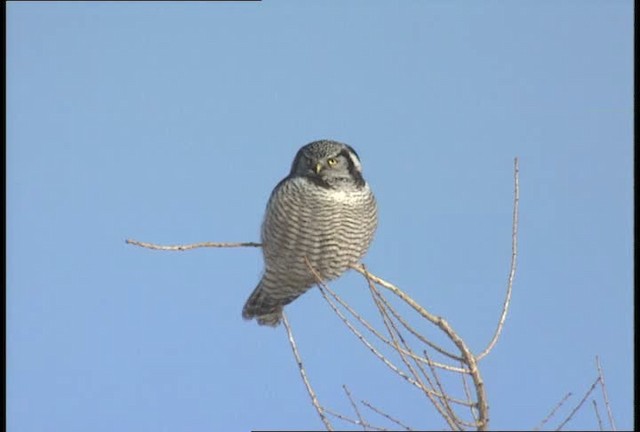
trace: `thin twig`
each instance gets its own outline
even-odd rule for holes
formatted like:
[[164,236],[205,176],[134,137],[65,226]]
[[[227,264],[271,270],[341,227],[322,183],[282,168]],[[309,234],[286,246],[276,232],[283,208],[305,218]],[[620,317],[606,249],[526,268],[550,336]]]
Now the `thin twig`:
[[564,425],[568,423],[579,410],[600,381],[600,377],[598,377],[591,386],[582,399],[566,418],[555,430],[560,431],[564,426]]
[[493,349],[499,338],[505,322],[511,299],[513,283],[515,276],[517,261],[518,238],[519,192],[519,171],[518,158],[514,158],[514,196],[513,205],[512,228],[512,247],[510,271],[508,277],[507,290],[500,318],[495,332],[489,344],[476,358],[478,362],[483,358]]
[[[323,408],[326,413],[339,419],[352,424],[356,425],[360,425],[359,421],[339,413],[327,408]],[[368,429],[375,430],[386,431],[387,429],[377,426],[372,425],[365,422],[364,427]]]
[[596,400],[594,399],[593,398],[592,402],[596,417],[598,422],[600,432],[601,431],[603,431],[603,425],[601,417],[599,413],[599,412]]
[[410,306],[422,316],[432,323],[437,325],[441,318],[429,312],[404,292],[394,285],[379,277],[369,272],[360,265],[352,265],[351,268],[360,273],[368,279],[392,292]]
[[425,394],[432,404],[449,425],[452,430],[457,430],[457,424],[455,414],[452,413],[445,394],[440,388],[440,393],[442,396],[438,402],[431,393],[435,393],[435,389],[428,375],[416,360],[416,364],[419,368],[430,387],[425,386],[419,375],[405,356],[398,343],[397,337],[403,344],[405,350],[411,353],[412,357],[416,357],[413,352],[407,344],[391,318],[384,304],[381,299],[382,295],[375,287],[372,281],[368,279],[370,291],[385,326],[401,359],[414,376],[414,378],[424,390]]
[[331,424],[324,414],[324,410],[320,404],[312,387],[309,381],[302,361],[300,356],[289,324],[286,316],[283,312],[283,323],[286,330],[291,347],[299,369],[301,377],[304,383],[313,405],[325,426],[328,431],[332,431],[333,429]]
[[400,370],[372,345],[349,321],[328,297],[325,291],[326,287],[326,284],[319,284],[320,292],[336,314],[353,334],[378,358],[393,371],[408,382],[422,390],[422,389],[418,383],[402,371]]
[[[440,395],[435,391],[435,387],[426,371],[425,371],[421,363],[426,362],[429,366],[437,382],[439,382],[432,362],[425,353],[425,358],[417,361],[418,356],[413,352],[388,312],[388,303],[369,279],[369,288],[389,334],[399,355],[416,380],[422,387],[425,394],[436,409],[449,425],[452,430],[461,430],[460,425],[466,423],[459,419],[449,403],[450,398],[444,391],[443,386],[439,386]],[[423,383],[418,373],[405,356],[403,352],[408,352],[415,365],[426,379],[428,386]],[[398,340],[403,344],[404,350],[399,347]],[[436,400],[433,395],[437,396],[440,401]]]
[[[449,414],[441,404],[431,393],[435,393],[433,386],[429,387],[425,386],[420,377],[399,347],[396,337],[397,332],[397,328],[393,327],[392,326],[391,320],[388,314],[375,294],[375,289],[369,279],[369,287],[372,293],[373,298],[384,324],[397,352],[399,354],[402,361],[412,374],[415,380],[423,391],[432,404],[449,425],[452,430],[456,430],[456,424],[454,419]],[[401,338],[401,335],[397,335]]]
[[350,392],[347,386],[343,384],[343,388],[355,412],[358,418],[359,424],[363,426],[363,430],[367,431],[365,425],[366,423],[362,417],[358,408],[356,404],[353,400]]
[[616,429],[615,421],[614,420],[611,409],[606,388],[603,371],[600,362],[599,356],[596,356],[596,363],[602,391],[605,404],[611,429],[615,431]]
[[[375,328],[352,308],[334,291],[327,285],[323,283],[322,288],[327,292],[342,306],[374,335],[384,343],[394,349],[396,349],[391,342],[391,341],[378,332]],[[436,362],[433,362],[433,365],[439,368],[459,373],[468,373],[468,370]],[[404,351],[406,355],[412,356],[419,361],[426,362],[425,360],[411,353]],[[388,303],[383,297],[384,301]]]
[[361,403],[370,409],[379,414],[408,431],[412,431],[414,430],[397,419],[383,412],[369,403],[368,401],[362,400]]
[[569,392],[559,401],[551,411],[541,422],[539,422],[541,423],[532,430],[537,431],[541,429],[555,414],[561,406],[565,403],[568,398],[572,396],[572,392]]
[[[448,398],[443,399],[444,404],[450,415],[456,422],[459,425],[471,426],[475,427],[477,424],[471,424],[464,421],[459,418],[449,403]],[[434,378],[436,385],[438,389],[443,395],[447,395],[440,380],[437,372],[433,366],[429,363],[427,363]],[[430,359],[426,350],[422,350],[426,360],[430,360]],[[427,376],[426,372],[422,372]]]
[[245,247],[262,247],[261,243],[249,242],[237,242],[233,243],[223,242],[203,242],[191,244],[179,245],[161,245],[129,239],[124,240],[128,244],[129,244],[155,250],[176,251],[182,251],[206,247],[222,248]]
[[[363,334],[355,328],[351,322],[344,315],[331,300],[327,295],[327,292],[339,300],[341,300],[337,294],[330,289],[324,282],[320,281],[318,284],[319,291],[325,300],[330,306],[334,312],[354,335],[380,360],[395,373],[422,391],[430,391],[435,396],[439,398],[444,396],[430,389],[426,389],[412,378],[402,371],[369,342]],[[467,402],[459,399],[448,397],[451,402],[465,406],[470,406]],[[465,372],[469,373],[464,369],[455,368]],[[311,266],[311,271],[314,272],[316,271]]]
[[[394,309],[386,298],[379,293],[381,299],[394,316],[407,330],[421,341],[435,350],[440,353],[454,360],[461,361],[462,359],[458,356],[447,351],[433,343],[428,340],[409,325],[395,309]],[[368,277],[369,273],[366,270],[366,266],[362,263],[362,267],[365,271],[364,275],[370,287],[371,287],[372,281]],[[455,372],[461,372],[460,370]]]
[[[322,295],[329,305],[340,318],[344,318],[342,321],[348,326],[347,318],[338,311],[336,307],[326,295],[325,290],[337,301],[348,310],[363,324],[383,342],[396,351],[400,350],[404,354],[412,358],[423,363],[427,363],[428,361],[412,352],[401,347],[397,347],[390,341],[383,336],[376,330],[365,320],[356,312],[350,308],[348,304],[341,299],[340,296],[327,285],[323,284],[319,288]],[[467,369],[450,366],[437,363],[432,361],[433,366],[452,372],[463,374],[467,374],[470,372]],[[450,402],[460,405],[466,406],[470,406],[469,402],[465,401],[445,395],[442,395],[437,392],[430,389],[425,389],[438,398],[447,397]],[[397,373],[423,391],[426,390],[417,383],[409,377],[401,374],[404,373],[394,366],[393,371]],[[363,342],[366,346],[371,349],[364,340]],[[384,297],[380,297],[385,301]]]
[[471,414],[475,421],[477,422],[478,418],[476,411],[477,411],[476,405],[472,400],[470,393],[469,386],[466,379],[466,374],[460,374],[463,383],[463,387],[465,395],[469,404]]
[[478,425],[478,430],[487,430],[489,421],[488,412],[488,405],[483,381],[478,368],[476,359],[465,343],[452,328],[447,321],[428,312],[403,291],[394,285],[376,276],[357,266],[351,267],[362,274],[367,274],[370,279],[392,292],[410,306],[418,313],[441,329],[452,341],[461,353],[463,360],[469,367],[469,373],[472,378],[476,392],[477,404],[479,412]]
[[361,332],[356,329],[352,324],[329,298],[325,291],[331,291],[328,287],[322,280],[320,276],[305,256],[305,260],[310,271],[315,275],[319,290],[324,298],[336,314],[353,334],[378,358],[393,371],[408,382],[420,389],[424,391],[430,391],[417,382],[398,368],[392,363],[364,337]]
[[465,343],[444,319],[440,318],[437,325],[445,332],[458,348],[462,354],[464,361],[469,366],[469,372],[473,381],[476,394],[477,406],[479,413],[477,423],[478,430],[483,431],[487,430],[489,422],[489,409],[483,381],[475,358]]

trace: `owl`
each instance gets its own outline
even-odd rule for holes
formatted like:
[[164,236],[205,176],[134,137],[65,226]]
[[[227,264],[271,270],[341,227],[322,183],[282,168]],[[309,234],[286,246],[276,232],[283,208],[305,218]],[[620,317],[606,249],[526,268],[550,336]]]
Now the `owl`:
[[280,181],[272,192],[268,202],[261,230],[262,249],[265,267],[263,276],[245,304],[242,313],[245,320],[256,318],[259,325],[277,326],[281,322],[283,307],[296,299],[317,283],[317,278],[310,269],[309,264],[324,282],[337,278],[352,265],[358,263],[370,246],[377,226],[377,206],[373,193],[363,177],[361,163],[355,150],[347,144],[328,140],[319,140],[305,145],[297,152],[287,177]]

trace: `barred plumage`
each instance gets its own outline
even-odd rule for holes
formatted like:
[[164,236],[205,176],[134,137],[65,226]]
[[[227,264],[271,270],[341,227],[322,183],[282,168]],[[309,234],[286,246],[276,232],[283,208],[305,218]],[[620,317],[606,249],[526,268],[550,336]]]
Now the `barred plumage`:
[[276,186],[270,197],[262,227],[262,237],[265,272],[261,280],[245,304],[242,315],[246,319],[257,318],[258,324],[276,326],[281,322],[283,307],[304,293],[317,282],[304,257],[325,281],[338,277],[364,256],[372,240],[377,224],[377,211],[375,199],[368,185],[363,179],[358,155],[350,146],[334,141],[323,140],[313,142],[301,148],[296,155],[289,175]]

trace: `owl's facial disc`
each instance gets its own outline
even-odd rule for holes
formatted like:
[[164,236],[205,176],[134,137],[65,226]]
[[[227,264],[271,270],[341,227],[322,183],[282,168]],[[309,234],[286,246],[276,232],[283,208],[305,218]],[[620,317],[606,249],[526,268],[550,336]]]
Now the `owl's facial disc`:
[[324,179],[335,178],[349,177],[347,166],[348,166],[347,160],[340,154],[330,157],[324,157],[313,160],[311,164],[312,174],[313,175]]
[[310,143],[299,150],[293,163],[290,175],[307,177],[322,187],[336,187],[351,183],[359,187],[366,185],[362,175],[359,157],[353,148],[345,144],[332,141],[323,140]]

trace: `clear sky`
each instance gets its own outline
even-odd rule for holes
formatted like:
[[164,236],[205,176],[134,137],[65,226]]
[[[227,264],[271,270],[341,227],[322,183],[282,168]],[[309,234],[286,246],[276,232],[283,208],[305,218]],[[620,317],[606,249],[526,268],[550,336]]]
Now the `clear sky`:
[[[207,431],[322,427],[301,382],[282,326],[275,330],[241,320],[241,307],[262,274],[260,249],[202,249],[186,252],[159,252],[126,245],[125,238],[167,244],[207,241],[257,241],[264,208],[272,188],[287,173],[297,148],[319,138],[345,141],[356,149],[379,203],[380,223],[374,244],[364,260],[372,272],[400,286],[433,313],[445,317],[477,353],[493,333],[502,303],[510,256],[513,157],[520,157],[521,213],[519,265],[506,329],[494,351],[481,364],[494,429],[535,427],[568,391],[574,394],[561,414],[566,415],[596,378],[595,355],[601,357],[617,427],[632,428],[633,396],[632,162],[633,158],[632,1],[333,1],[315,2],[267,1],[260,3],[161,2],[9,3],[7,7],[7,422],[9,431]],[[356,399],[365,399],[419,428],[444,427],[429,406],[371,355],[345,328],[314,289],[286,309],[320,401],[335,410],[351,413],[341,386],[347,384]],[[359,275],[348,274],[330,285],[367,316],[377,314]],[[598,427],[591,405],[568,424],[571,429]]]

